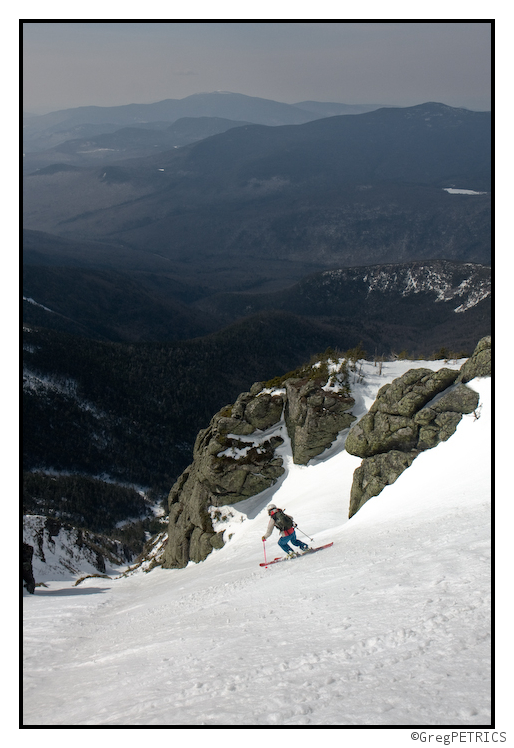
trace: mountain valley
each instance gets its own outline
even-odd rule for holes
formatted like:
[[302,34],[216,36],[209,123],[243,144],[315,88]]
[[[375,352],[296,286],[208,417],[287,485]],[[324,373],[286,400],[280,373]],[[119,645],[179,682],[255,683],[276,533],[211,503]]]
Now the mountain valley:
[[[98,168],[58,167],[24,177],[24,227],[82,241],[96,241],[140,251],[152,264],[155,254],[169,262],[169,271],[217,284],[231,291],[230,283],[282,276],[284,262],[292,268],[296,278],[326,268],[432,259],[445,259],[489,264],[491,255],[490,176],[490,114],[457,109],[438,104],[426,104],[405,109],[381,109],[363,114],[331,117],[296,126],[243,126],[155,156],[113,163]],[[468,188],[484,194],[472,195],[448,194],[446,187]]]
[[[101,531],[113,532],[127,485],[145,496],[138,519],[151,527],[148,496],[159,503],[190,461],[195,437],[215,412],[252,386],[296,369],[313,356],[332,347],[341,353],[358,347],[364,359],[379,361],[385,357],[444,358],[470,356],[478,340],[491,332],[491,213],[490,114],[429,103],[409,108],[359,108],[315,102],[287,105],[219,94],[142,106],[81,108],[27,119],[24,173],[24,463],[27,507],[45,506],[50,517],[62,514],[48,481],[49,474],[72,504],[85,487],[67,479],[74,475],[84,480],[110,485],[108,501],[116,508]],[[478,194],[451,194],[447,188],[468,189]],[[127,518],[134,515],[133,495],[127,504]],[[83,527],[95,530],[84,512]]]

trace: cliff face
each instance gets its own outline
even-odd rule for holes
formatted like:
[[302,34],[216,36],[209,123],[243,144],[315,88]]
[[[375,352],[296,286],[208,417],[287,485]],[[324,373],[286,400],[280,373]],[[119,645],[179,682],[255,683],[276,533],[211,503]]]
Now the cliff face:
[[281,459],[275,457],[274,448],[283,441],[279,437],[260,440],[258,444],[248,441],[244,437],[267,428],[280,420],[283,408],[283,399],[281,395],[273,396],[267,393],[257,399],[259,386],[255,384],[250,393],[242,393],[233,406],[227,406],[215,415],[207,428],[199,432],[194,448],[193,463],[183,472],[169,494],[169,520],[168,541],[165,556],[165,567],[183,567],[191,560],[197,562],[203,560],[213,549],[223,546],[222,533],[214,533],[209,508],[237,502],[257,493],[272,485],[283,472]]
[[443,368],[435,372],[422,368],[409,370],[401,377],[382,387],[368,413],[351,429],[346,441],[346,449],[349,453],[363,458],[361,466],[355,470],[351,492],[349,516],[353,516],[368,499],[379,494],[385,486],[393,483],[421,452],[447,440],[455,431],[463,415],[473,413],[477,408],[479,400],[477,393],[464,384],[477,376],[491,376],[491,337],[486,337],[479,342],[472,356],[463,365],[459,371]]
[[355,419],[349,412],[355,401],[336,385],[331,387],[324,386],[327,378],[291,377],[278,388],[265,388],[262,383],[255,383],[250,391],[241,394],[233,405],[225,407],[214,416],[208,427],[199,433],[194,447],[193,462],[183,473],[173,487],[169,496],[169,528],[164,568],[181,568],[191,560],[197,562],[205,559],[212,550],[224,545],[223,532],[216,533],[213,527],[210,509],[236,503],[259,493],[273,485],[284,472],[281,457],[274,451],[284,442],[283,438],[275,433],[279,424],[283,424],[291,441],[294,463],[305,464],[329,447],[340,431],[350,426]]
[[34,592],[35,585],[46,579],[70,579],[82,574],[106,574],[126,565],[130,559],[130,552],[120,542],[101,534],[77,527],[53,517],[28,514],[23,517],[23,552],[22,575],[24,586],[30,592]]

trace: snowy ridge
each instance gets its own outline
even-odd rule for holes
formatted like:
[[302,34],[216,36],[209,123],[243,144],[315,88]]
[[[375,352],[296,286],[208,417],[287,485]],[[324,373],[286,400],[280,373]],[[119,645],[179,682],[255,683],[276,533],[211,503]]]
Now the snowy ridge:
[[453,311],[461,312],[472,307],[491,294],[491,280],[479,280],[479,289],[474,289],[477,281],[475,269],[470,265],[470,274],[468,278],[462,281],[457,285],[453,284],[451,276],[434,270],[430,267],[407,267],[391,275],[387,271],[379,270],[365,274],[363,279],[368,285],[368,294],[374,290],[387,291],[397,291],[404,297],[413,294],[430,292],[435,293],[435,302],[449,301],[457,297],[469,297]]
[[[345,452],[342,434],[327,452],[305,466],[293,465],[287,443],[282,446],[286,473],[274,487],[235,506],[218,508],[220,528],[225,526],[227,543],[201,563],[177,570],[154,569],[150,574],[135,573],[120,579],[88,579],[77,588],[58,579],[24,598],[26,640],[24,650],[25,725],[116,726],[432,726],[489,725],[490,721],[490,467],[491,408],[490,379],[475,379],[468,385],[480,393],[480,417],[465,415],[452,438],[421,454],[403,474],[348,521],[349,494],[353,473],[361,460]],[[312,537],[316,545],[334,541],[334,547],[296,561],[261,569],[264,548],[269,558],[280,554],[275,532],[264,546],[261,537],[267,525],[266,505],[271,500],[294,516],[302,540]],[[459,368],[462,362],[385,362],[381,370],[363,361],[363,380],[352,386],[356,416],[367,411],[379,388],[412,367]]]
[[368,295],[374,292],[389,293],[397,293],[403,297],[420,293],[433,293],[435,302],[447,302],[457,298],[463,302],[453,310],[458,313],[466,311],[491,295],[491,274],[484,275],[485,266],[469,263],[459,266],[460,274],[465,273],[465,278],[457,277],[456,266],[449,262],[431,262],[425,263],[409,263],[401,265],[375,266],[363,268],[349,268],[327,271],[322,274],[325,284],[341,279],[364,283]]

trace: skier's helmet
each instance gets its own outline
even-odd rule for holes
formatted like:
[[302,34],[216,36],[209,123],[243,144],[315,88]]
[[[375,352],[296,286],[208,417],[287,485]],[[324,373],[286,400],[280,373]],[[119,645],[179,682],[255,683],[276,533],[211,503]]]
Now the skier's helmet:
[[273,510],[275,510],[277,509],[276,505],[272,504],[269,504],[267,508],[268,514],[271,514]]

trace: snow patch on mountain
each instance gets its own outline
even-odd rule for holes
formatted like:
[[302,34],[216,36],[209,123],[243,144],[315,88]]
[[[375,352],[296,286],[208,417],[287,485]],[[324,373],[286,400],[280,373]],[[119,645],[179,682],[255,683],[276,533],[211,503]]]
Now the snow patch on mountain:
[[30,370],[27,366],[23,366],[23,390],[38,394],[42,394],[46,391],[52,391],[79,400],[77,393],[78,386],[76,381],[70,378],[58,378],[54,377]]
[[[99,535],[70,526],[66,526],[40,515],[25,515],[23,523],[23,541],[35,548],[32,562],[34,576],[37,584],[49,580],[75,581],[79,577],[87,574],[96,575],[103,573],[109,575],[119,574],[125,567],[120,543],[109,541],[110,551],[105,548]],[[117,552],[117,557],[111,555],[113,550]]]
[[487,194],[486,192],[480,192],[472,190],[467,189],[451,188],[443,188],[443,190],[450,194],[478,195]]
[[41,308],[45,310],[50,312],[55,313],[54,311],[47,307],[35,301],[34,299],[23,296],[23,301],[27,301],[27,302],[32,304],[33,305]]

